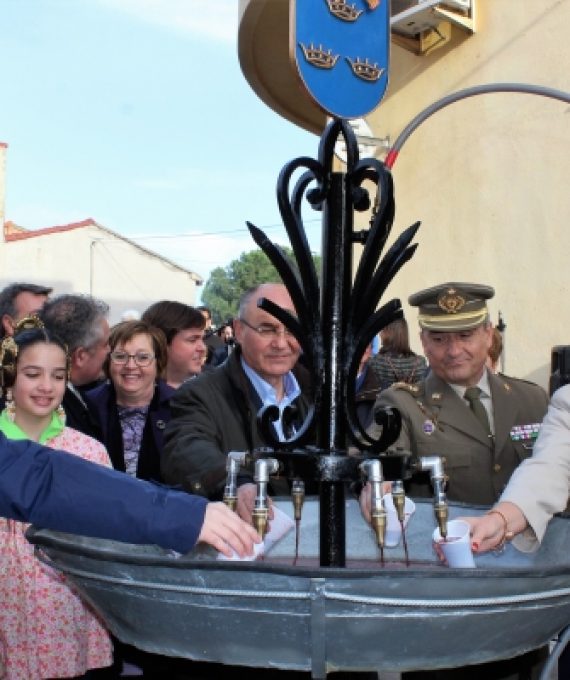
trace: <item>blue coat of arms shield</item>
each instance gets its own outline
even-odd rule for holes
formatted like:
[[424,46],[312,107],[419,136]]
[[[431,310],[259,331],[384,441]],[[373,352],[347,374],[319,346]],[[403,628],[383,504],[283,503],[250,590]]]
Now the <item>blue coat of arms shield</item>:
[[303,85],[320,108],[333,117],[351,119],[362,117],[377,107],[384,95],[388,81],[390,34],[390,21],[389,0],[290,0],[291,23],[290,52]]

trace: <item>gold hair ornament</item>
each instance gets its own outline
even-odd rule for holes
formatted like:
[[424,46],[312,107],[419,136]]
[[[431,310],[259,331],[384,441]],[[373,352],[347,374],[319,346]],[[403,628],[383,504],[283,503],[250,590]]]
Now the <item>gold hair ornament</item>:
[[0,383],[3,388],[6,384],[5,373],[9,373],[15,376],[16,364],[19,349],[16,341],[13,337],[25,331],[39,329],[41,330],[45,328],[43,323],[35,314],[24,318],[17,322],[14,328],[14,336],[6,336],[0,345]]

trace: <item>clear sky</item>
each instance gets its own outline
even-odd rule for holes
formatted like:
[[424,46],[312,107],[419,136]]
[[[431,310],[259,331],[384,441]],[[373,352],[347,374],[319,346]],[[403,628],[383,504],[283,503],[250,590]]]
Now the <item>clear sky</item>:
[[[299,155],[317,156],[318,138],[283,119],[258,99],[241,72],[237,55],[238,0],[0,0],[0,140],[7,143],[6,219],[30,229],[61,225],[89,218],[170,258],[207,278],[212,268],[225,265],[254,246],[244,225],[249,219],[279,243],[287,243],[275,200],[275,184],[282,165]],[[312,248],[320,248],[320,221],[316,214],[307,216],[307,232]]]

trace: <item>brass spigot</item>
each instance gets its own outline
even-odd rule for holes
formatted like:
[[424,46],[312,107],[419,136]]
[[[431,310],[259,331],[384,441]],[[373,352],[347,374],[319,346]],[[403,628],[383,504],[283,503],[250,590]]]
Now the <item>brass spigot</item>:
[[226,466],[227,474],[226,484],[224,488],[223,501],[232,511],[236,511],[237,505],[237,477],[241,466],[245,461],[247,452],[232,451],[227,454]]
[[448,507],[447,503],[440,503],[434,505],[434,510],[441,538],[446,538],[448,532],[447,528],[448,516]]
[[253,525],[258,534],[262,537],[264,537],[267,531],[268,521],[268,508],[254,508],[252,515],[252,519]]
[[428,470],[430,473],[434,494],[434,513],[442,539],[447,537],[448,505],[445,492],[445,488],[447,480],[444,470],[443,458],[437,456],[421,457],[419,463],[421,470]]
[[371,485],[371,524],[376,535],[378,545],[382,550],[384,546],[386,527],[386,514],[384,506],[382,490],[383,478],[382,466],[378,459],[367,459],[360,464],[360,469]]
[[231,511],[236,512],[237,508],[237,496],[238,495],[234,496],[224,493],[223,500],[224,504],[228,506]]
[[279,468],[279,464],[277,460],[273,458],[267,458],[263,459],[258,459],[255,464],[254,480],[257,486],[257,488],[252,515],[253,524],[259,535],[263,537],[267,531],[268,523],[268,513],[269,507],[267,487],[269,480],[269,476],[278,472]]
[[399,522],[404,522],[405,518],[405,494],[403,482],[401,480],[397,480],[392,483],[392,498]]
[[386,529],[386,513],[383,507],[381,508],[372,510],[371,515],[371,524],[374,530],[376,537],[378,546],[382,549],[384,548],[385,537]]
[[301,480],[294,480],[292,484],[292,488],[291,493],[294,509],[294,519],[300,522],[302,514],[302,510],[305,498],[305,483]]

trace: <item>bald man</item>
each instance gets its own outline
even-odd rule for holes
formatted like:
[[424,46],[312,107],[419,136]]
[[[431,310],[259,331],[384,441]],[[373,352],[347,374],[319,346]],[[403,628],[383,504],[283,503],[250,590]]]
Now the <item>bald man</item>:
[[[293,304],[285,286],[275,283],[265,283],[249,290],[242,297],[234,327],[237,347],[222,365],[184,384],[171,399],[172,418],[165,432],[165,444],[162,462],[162,471],[166,483],[182,485],[188,491],[216,500],[222,496],[226,475],[226,460],[228,452],[251,450],[268,444],[257,423],[257,413],[262,406],[274,404],[282,411],[289,406],[294,406],[297,420],[290,425],[293,429],[300,426],[307,412],[308,404],[301,391],[294,369],[300,355],[300,346],[294,337],[277,319],[258,307],[258,299],[265,298],[295,314]],[[238,490],[238,513],[249,521],[256,487],[247,483]],[[291,432],[283,432],[280,422],[275,423],[275,434],[281,440],[287,439]],[[288,487],[273,489],[274,493],[286,492]]]

